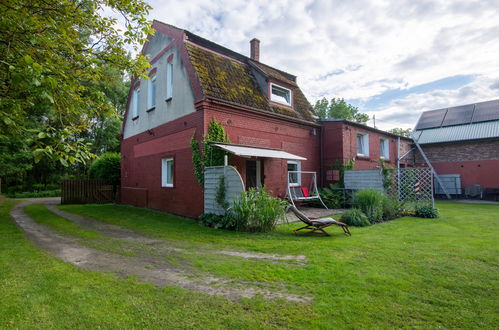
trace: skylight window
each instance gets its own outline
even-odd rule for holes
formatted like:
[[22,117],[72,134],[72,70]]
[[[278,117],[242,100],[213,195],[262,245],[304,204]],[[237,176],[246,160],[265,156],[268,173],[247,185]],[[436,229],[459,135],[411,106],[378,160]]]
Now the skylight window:
[[274,84],[271,84],[271,101],[282,104],[286,105],[291,106],[291,90],[288,89]]

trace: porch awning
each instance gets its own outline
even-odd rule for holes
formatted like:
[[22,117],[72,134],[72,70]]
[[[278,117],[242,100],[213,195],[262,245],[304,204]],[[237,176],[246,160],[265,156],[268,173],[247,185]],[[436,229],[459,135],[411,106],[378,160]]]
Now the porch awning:
[[237,156],[251,157],[274,158],[292,160],[307,160],[307,158],[302,157],[286,152],[282,150],[265,148],[254,147],[246,146],[231,144],[226,144],[214,143],[213,145],[220,148],[225,150]]

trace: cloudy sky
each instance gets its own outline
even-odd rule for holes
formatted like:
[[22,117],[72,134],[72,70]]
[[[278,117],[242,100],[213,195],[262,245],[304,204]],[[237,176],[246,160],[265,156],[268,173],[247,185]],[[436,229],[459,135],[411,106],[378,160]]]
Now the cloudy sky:
[[298,76],[298,82],[312,104],[319,98],[342,97],[370,115],[376,115],[376,125],[383,129],[414,126],[421,111],[494,99],[499,98],[499,0],[395,0],[391,1],[325,0],[234,0],[220,1],[198,0],[150,0],[152,8],[150,17],[188,30],[243,54],[249,55],[249,40],[255,37],[261,40],[260,61]]

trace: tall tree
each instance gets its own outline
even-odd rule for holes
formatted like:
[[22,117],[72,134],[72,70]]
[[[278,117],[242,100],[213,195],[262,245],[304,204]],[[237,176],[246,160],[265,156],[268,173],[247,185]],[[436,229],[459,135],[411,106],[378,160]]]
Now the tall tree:
[[320,99],[322,100],[317,100],[314,106],[315,113],[320,119],[331,118],[339,118],[353,121],[365,124],[369,119],[369,115],[359,112],[358,108],[352,105],[347,103],[343,98],[333,98],[329,101],[325,98]]
[[[143,0],[1,0],[0,5],[0,78],[0,137],[10,142],[22,139],[33,154],[34,160],[38,161],[44,157],[57,161],[66,166],[73,163],[85,163],[90,157],[90,144],[79,136],[95,123],[95,118],[113,113],[114,109],[99,87],[99,82],[112,79],[112,72],[128,72],[132,75],[140,75],[148,65],[146,59],[141,55],[131,58],[126,47],[137,47],[144,42],[147,34],[152,32],[150,24],[146,19],[150,6]],[[104,11],[113,11],[120,14],[125,20],[125,31],[120,31],[115,28],[118,19],[103,16]]]
[[400,128],[394,128],[387,131],[387,132],[398,135],[406,137],[410,137],[411,131],[411,129],[410,128],[406,129]]

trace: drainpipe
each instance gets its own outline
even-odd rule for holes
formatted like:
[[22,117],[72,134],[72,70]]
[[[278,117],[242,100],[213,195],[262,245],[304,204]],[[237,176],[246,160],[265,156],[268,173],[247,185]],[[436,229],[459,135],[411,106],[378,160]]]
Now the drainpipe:
[[400,137],[398,137],[397,142],[397,169],[401,168],[400,167]]
[[323,155],[324,137],[324,125],[321,124],[320,131],[320,168],[320,176],[321,188],[324,187],[324,182],[323,163]]
[[397,198],[399,202],[400,200],[400,137],[398,137],[397,142]]

